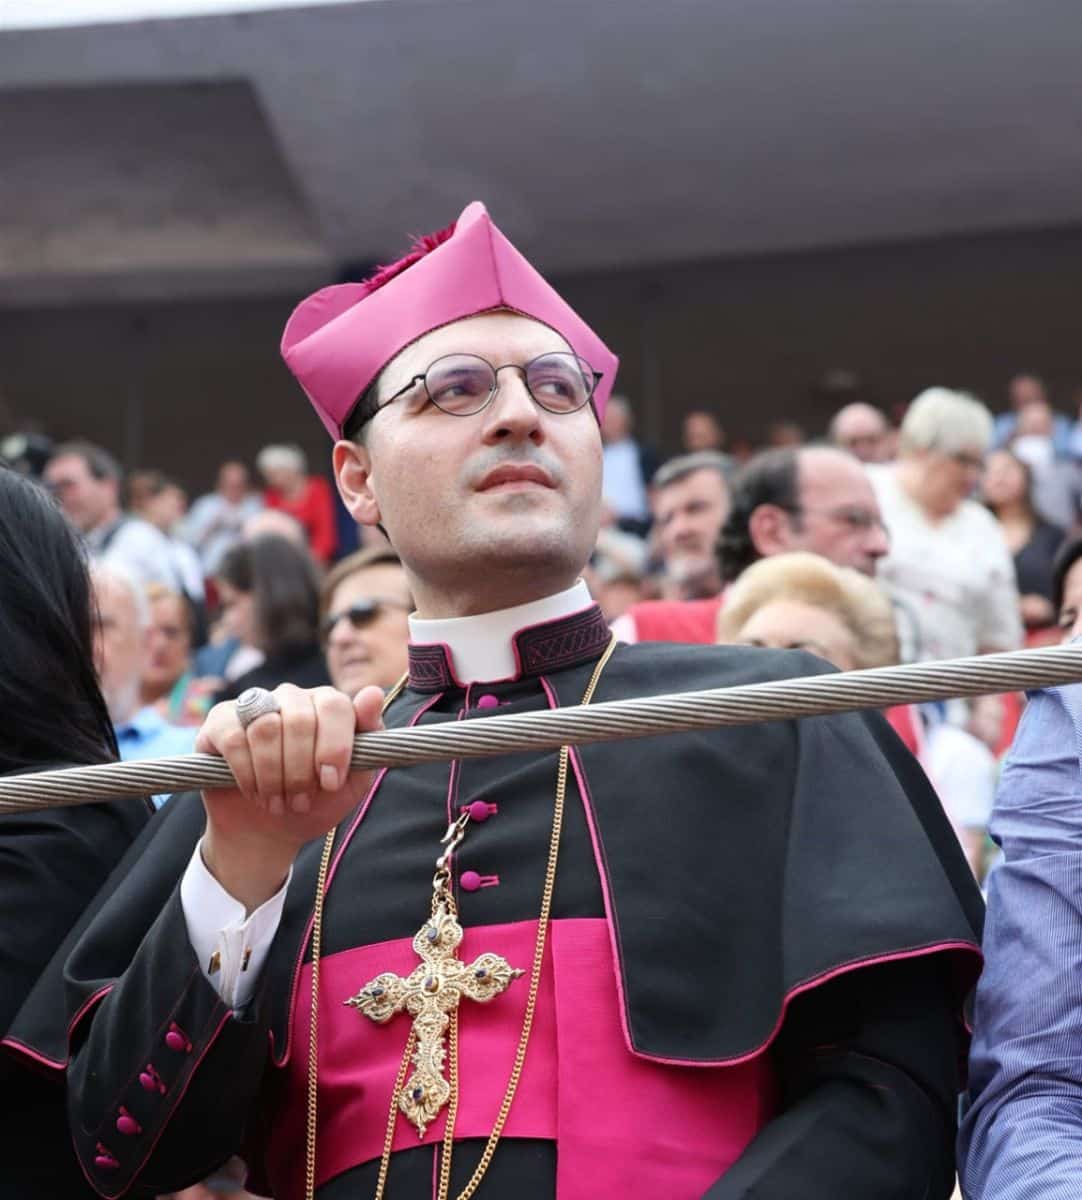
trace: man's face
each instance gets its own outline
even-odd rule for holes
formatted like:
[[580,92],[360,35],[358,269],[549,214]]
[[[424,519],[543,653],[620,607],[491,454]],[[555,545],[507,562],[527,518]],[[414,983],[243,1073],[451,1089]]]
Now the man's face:
[[1058,624],[1063,633],[1063,641],[1070,641],[1082,635],[1082,558],[1076,560],[1068,570],[1064,580],[1063,595],[1058,618]]
[[630,435],[631,429],[631,422],[629,412],[626,406],[619,397],[611,397],[601,425],[602,440],[606,445],[622,441]]
[[1047,395],[1044,385],[1040,379],[1029,375],[1020,375],[1011,380],[1009,387],[1009,398],[1011,407],[1018,411],[1032,403],[1047,403]]
[[335,687],[353,697],[368,684],[390,689],[407,668],[407,648],[409,637],[408,615],[412,607],[404,570],[395,563],[376,563],[353,572],[340,582],[331,596],[325,625],[330,631],[326,638],[326,656],[328,671]]
[[656,494],[654,506],[661,552],[666,564],[679,560],[713,560],[718,537],[729,512],[729,492],[719,471],[709,468],[694,471],[662,489]]
[[784,539],[788,543],[770,551],[804,550],[821,555],[840,566],[851,567],[873,577],[878,559],[889,551],[889,542],[874,491],[863,465],[846,454],[831,451],[808,450],[799,457],[798,464],[798,513],[788,515]]
[[837,444],[864,463],[879,463],[885,461],[887,427],[882,418],[872,410],[855,406],[840,415],[834,431]]
[[147,650],[147,631],[138,625],[136,607],[129,590],[122,584],[106,576],[99,576],[95,578],[94,589],[98,613],[94,641],[94,660],[111,718],[116,725],[128,720],[138,708],[140,686]]
[[711,450],[720,450],[723,440],[721,428],[711,414],[704,412],[691,412],[685,419],[683,425],[683,446],[688,453]]
[[247,493],[249,480],[247,470],[242,463],[225,463],[220,469],[218,479],[218,491],[224,498],[232,503],[239,503]]
[[[335,448],[336,476],[346,505],[361,524],[382,524],[405,565],[419,613],[427,616],[426,603],[436,595],[443,616],[461,600],[472,612],[502,607],[515,592],[542,595],[569,586],[585,565],[595,541],[600,518],[601,442],[592,406],[571,413],[554,415],[540,408],[528,394],[521,370],[503,369],[495,398],[481,412],[462,417],[449,415],[428,402],[421,382],[379,411],[366,427],[364,445],[340,441]],[[508,313],[493,313],[458,321],[426,335],[398,355],[381,374],[380,401],[396,393],[443,355],[469,352],[496,366],[523,365],[541,355],[570,349],[558,333],[531,319]]]
[[174,594],[155,599],[150,606],[151,621],[147,636],[147,657],[143,675],[144,682],[152,689],[163,691],[172,686],[188,669],[191,649],[189,626],[183,600]]
[[100,526],[111,514],[116,505],[117,489],[115,480],[99,480],[94,478],[86,461],[80,455],[64,455],[50,461],[46,468],[44,477],[47,486],[57,497],[64,511],[73,525],[84,534]]

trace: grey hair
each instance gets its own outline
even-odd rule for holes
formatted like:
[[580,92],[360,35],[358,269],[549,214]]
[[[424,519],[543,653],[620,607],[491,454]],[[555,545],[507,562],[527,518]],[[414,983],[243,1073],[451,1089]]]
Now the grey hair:
[[137,627],[141,632],[150,626],[151,620],[150,605],[145,588],[138,578],[126,566],[106,559],[100,559],[91,563],[90,570],[92,580],[96,588],[100,582],[106,581],[119,586],[128,592],[132,600]]
[[986,406],[970,394],[941,387],[932,387],[920,393],[912,403],[901,425],[899,448],[903,454],[929,450],[949,454],[957,454],[969,451],[986,452],[991,444],[993,435],[993,418]]
[[258,469],[262,472],[279,468],[291,469],[303,474],[307,472],[307,460],[303,451],[296,445],[276,445],[265,446],[257,456],[256,463]]
[[716,471],[727,484],[732,463],[726,456],[716,451],[705,450],[675,457],[662,465],[654,475],[650,485],[656,488],[664,488],[680,481],[698,470],[707,469]]

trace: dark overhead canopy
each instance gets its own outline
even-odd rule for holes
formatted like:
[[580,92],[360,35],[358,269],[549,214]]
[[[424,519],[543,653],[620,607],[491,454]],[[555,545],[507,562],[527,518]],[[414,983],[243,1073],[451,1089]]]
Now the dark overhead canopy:
[[1082,222],[1079,160],[1082,28],[1077,0],[573,0],[371,0],[366,3],[121,25],[6,33],[0,43],[0,303],[15,305],[76,299],[297,290],[335,276],[338,263],[383,261],[401,251],[408,235],[444,225],[470,199],[483,198],[506,231],[545,269],[557,273],[970,232],[1062,226]]

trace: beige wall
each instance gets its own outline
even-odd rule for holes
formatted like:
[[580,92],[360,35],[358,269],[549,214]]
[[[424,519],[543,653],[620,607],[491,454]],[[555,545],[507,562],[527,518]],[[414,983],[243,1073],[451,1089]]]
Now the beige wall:
[[[1081,230],[946,241],[840,252],[705,263],[642,273],[616,273],[563,280],[563,291],[623,357],[620,384],[640,409],[643,432],[665,451],[676,449],[680,415],[690,407],[717,407],[732,434],[760,438],[772,418],[796,418],[813,434],[821,432],[830,413],[816,409],[809,387],[828,367],[857,369],[885,406],[902,402],[932,382],[970,387],[999,408],[1005,379],[1021,366],[1045,372],[1062,407],[1082,380],[1076,282],[1082,267]],[[216,464],[227,454],[250,458],[268,440],[296,440],[325,463],[326,436],[277,356],[277,341],[294,298],[161,305],[0,311],[0,389],[14,418],[34,418],[55,436],[87,435],[112,448],[131,466],[160,465],[197,490],[209,485]]]

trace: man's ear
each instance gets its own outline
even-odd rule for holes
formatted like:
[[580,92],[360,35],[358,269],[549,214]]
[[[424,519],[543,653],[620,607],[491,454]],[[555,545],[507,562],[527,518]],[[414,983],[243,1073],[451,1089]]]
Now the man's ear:
[[348,440],[340,440],[333,446],[332,459],[337,487],[345,507],[357,523],[368,526],[377,526],[381,520],[379,505],[371,486],[371,458],[367,446]]
[[758,555],[765,558],[791,549],[791,526],[788,512],[778,506],[771,504],[761,504],[752,511],[748,521],[749,537]]

